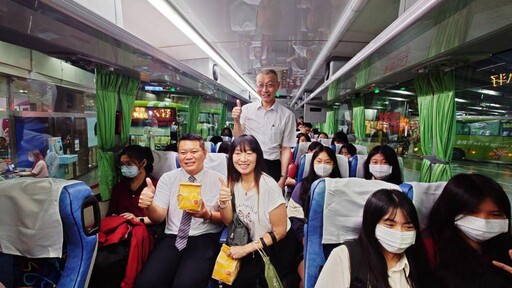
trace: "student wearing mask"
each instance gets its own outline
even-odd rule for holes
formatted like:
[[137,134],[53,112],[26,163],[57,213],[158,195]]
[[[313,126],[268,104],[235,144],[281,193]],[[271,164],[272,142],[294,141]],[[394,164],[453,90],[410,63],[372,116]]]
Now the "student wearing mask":
[[113,187],[107,216],[118,215],[128,219],[132,219],[147,224],[153,224],[146,215],[143,208],[138,207],[139,198],[143,189],[147,187],[146,178],[150,178],[155,187],[157,184],[158,180],[152,177],[153,165],[154,159],[151,151],[148,147],[144,147],[137,145],[130,145],[123,149],[118,158],[118,163],[121,175],[121,180]]
[[373,149],[369,152],[364,167],[364,178],[368,180],[374,179],[376,180],[380,180],[399,185],[403,182],[401,174],[401,171],[397,156],[394,150],[391,147],[384,145],[373,147]]
[[[298,240],[303,244],[304,232],[304,226],[307,222],[309,213],[310,199],[310,190],[312,183],[318,179],[327,177],[332,178],[339,178],[341,177],[335,153],[333,150],[326,146],[320,145],[314,150],[311,161],[308,175],[296,186],[288,203],[287,212]],[[301,278],[304,279],[304,270],[303,261],[301,261],[299,265],[298,272]]]
[[357,149],[353,144],[349,143],[344,145],[343,145],[340,150],[340,154],[345,156],[349,161],[357,154]]
[[436,278],[440,282],[436,287],[449,288],[473,288],[488,287],[497,288],[512,287],[512,249],[512,238],[510,231],[511,208],[509,199],[501,186],[490,178],[479,174],[460,174],[455,176],[448,182],[431,210],[429,217],[429,228],[425,233],[431,237],[425,239],[425,244]]
[[[290,166],[287,179],[285,183],[287,187],[291,187],[293,189],[295,186],[297,173],[298,171],[298,164],[299,166],[300,159],[298,159],[291,165]],[[307,152],[308,154],[313,152],[314,150],[320,146],[324,146],[319,142],[316,142],[316,141],[311,143],[308,147]]]
[[323,268],[315,287],[323,288],[336,287],[410,288],[429,288],[433,287],[430,282],[430,272],[421,240],[418,216],[412,201],[403,193],[397,190],[381,189],[372,194],[366,202],[363,210],[362,229],[357,239],[346,242],[332,251]]
[[326,134],[328,133],[323,132],[319,132],[317,139],[327,139],[330,137]]

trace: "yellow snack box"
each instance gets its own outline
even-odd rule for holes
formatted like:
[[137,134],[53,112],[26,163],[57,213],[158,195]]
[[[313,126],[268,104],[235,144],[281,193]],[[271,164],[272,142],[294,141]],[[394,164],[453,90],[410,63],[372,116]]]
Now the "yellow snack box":
[[182,210],[186,210],[199,211],[201,206],[200,207],[201,199],[201,184],[197,183],[181,182],[179,190],[177,197],[178,203],[178,208]]

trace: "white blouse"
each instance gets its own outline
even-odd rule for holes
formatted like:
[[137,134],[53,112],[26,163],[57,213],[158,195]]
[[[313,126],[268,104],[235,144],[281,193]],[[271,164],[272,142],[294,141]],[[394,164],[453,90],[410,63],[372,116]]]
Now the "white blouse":
[[[350,260],[348,250],[345,245],[341,245],[333,250],[328,258],[315,286],[317,288],[326,288],[330,287],[337,288],[349,288],[351,279],[350,270]],[[407,277],[409,274],[409,264],[407,259],[404,254],[395,267],[388,270],[389,281],[391,288],[408,288],[412,287],[408,284]]]

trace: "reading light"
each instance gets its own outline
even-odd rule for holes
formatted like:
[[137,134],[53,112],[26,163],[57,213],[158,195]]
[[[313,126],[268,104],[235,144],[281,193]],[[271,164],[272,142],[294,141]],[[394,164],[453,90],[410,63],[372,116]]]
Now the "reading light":
[[225,70],[245,88],[259,99],[260,98],[256,91],[234,70],[232,66],[227,63],[211,46],[191,25],[191,24],[182,17],[182,15],[175,10],[170,3],[164,0],[147,0],[152,5],[165,17],[173,24],[202,50]]

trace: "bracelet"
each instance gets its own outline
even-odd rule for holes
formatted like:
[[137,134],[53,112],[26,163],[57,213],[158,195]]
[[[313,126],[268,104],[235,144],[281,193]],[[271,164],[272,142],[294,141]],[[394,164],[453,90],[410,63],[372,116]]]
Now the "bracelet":
[[258,240],[261,242],[263,250],[264,249],[268,247],[265,242],[263,238],[263,237]]
[[275,244],[277,242],[277,238],[273,232],[272,231],[268,233],[272,239],[272,244]]
[[285,178],[285,176],[284,175],[280,175],[280,178]]
[[226,208],[228,204],[227,203],[225,204],[221,204],[220,200],[217,201],[220,208],[221,209],[222,209]]

